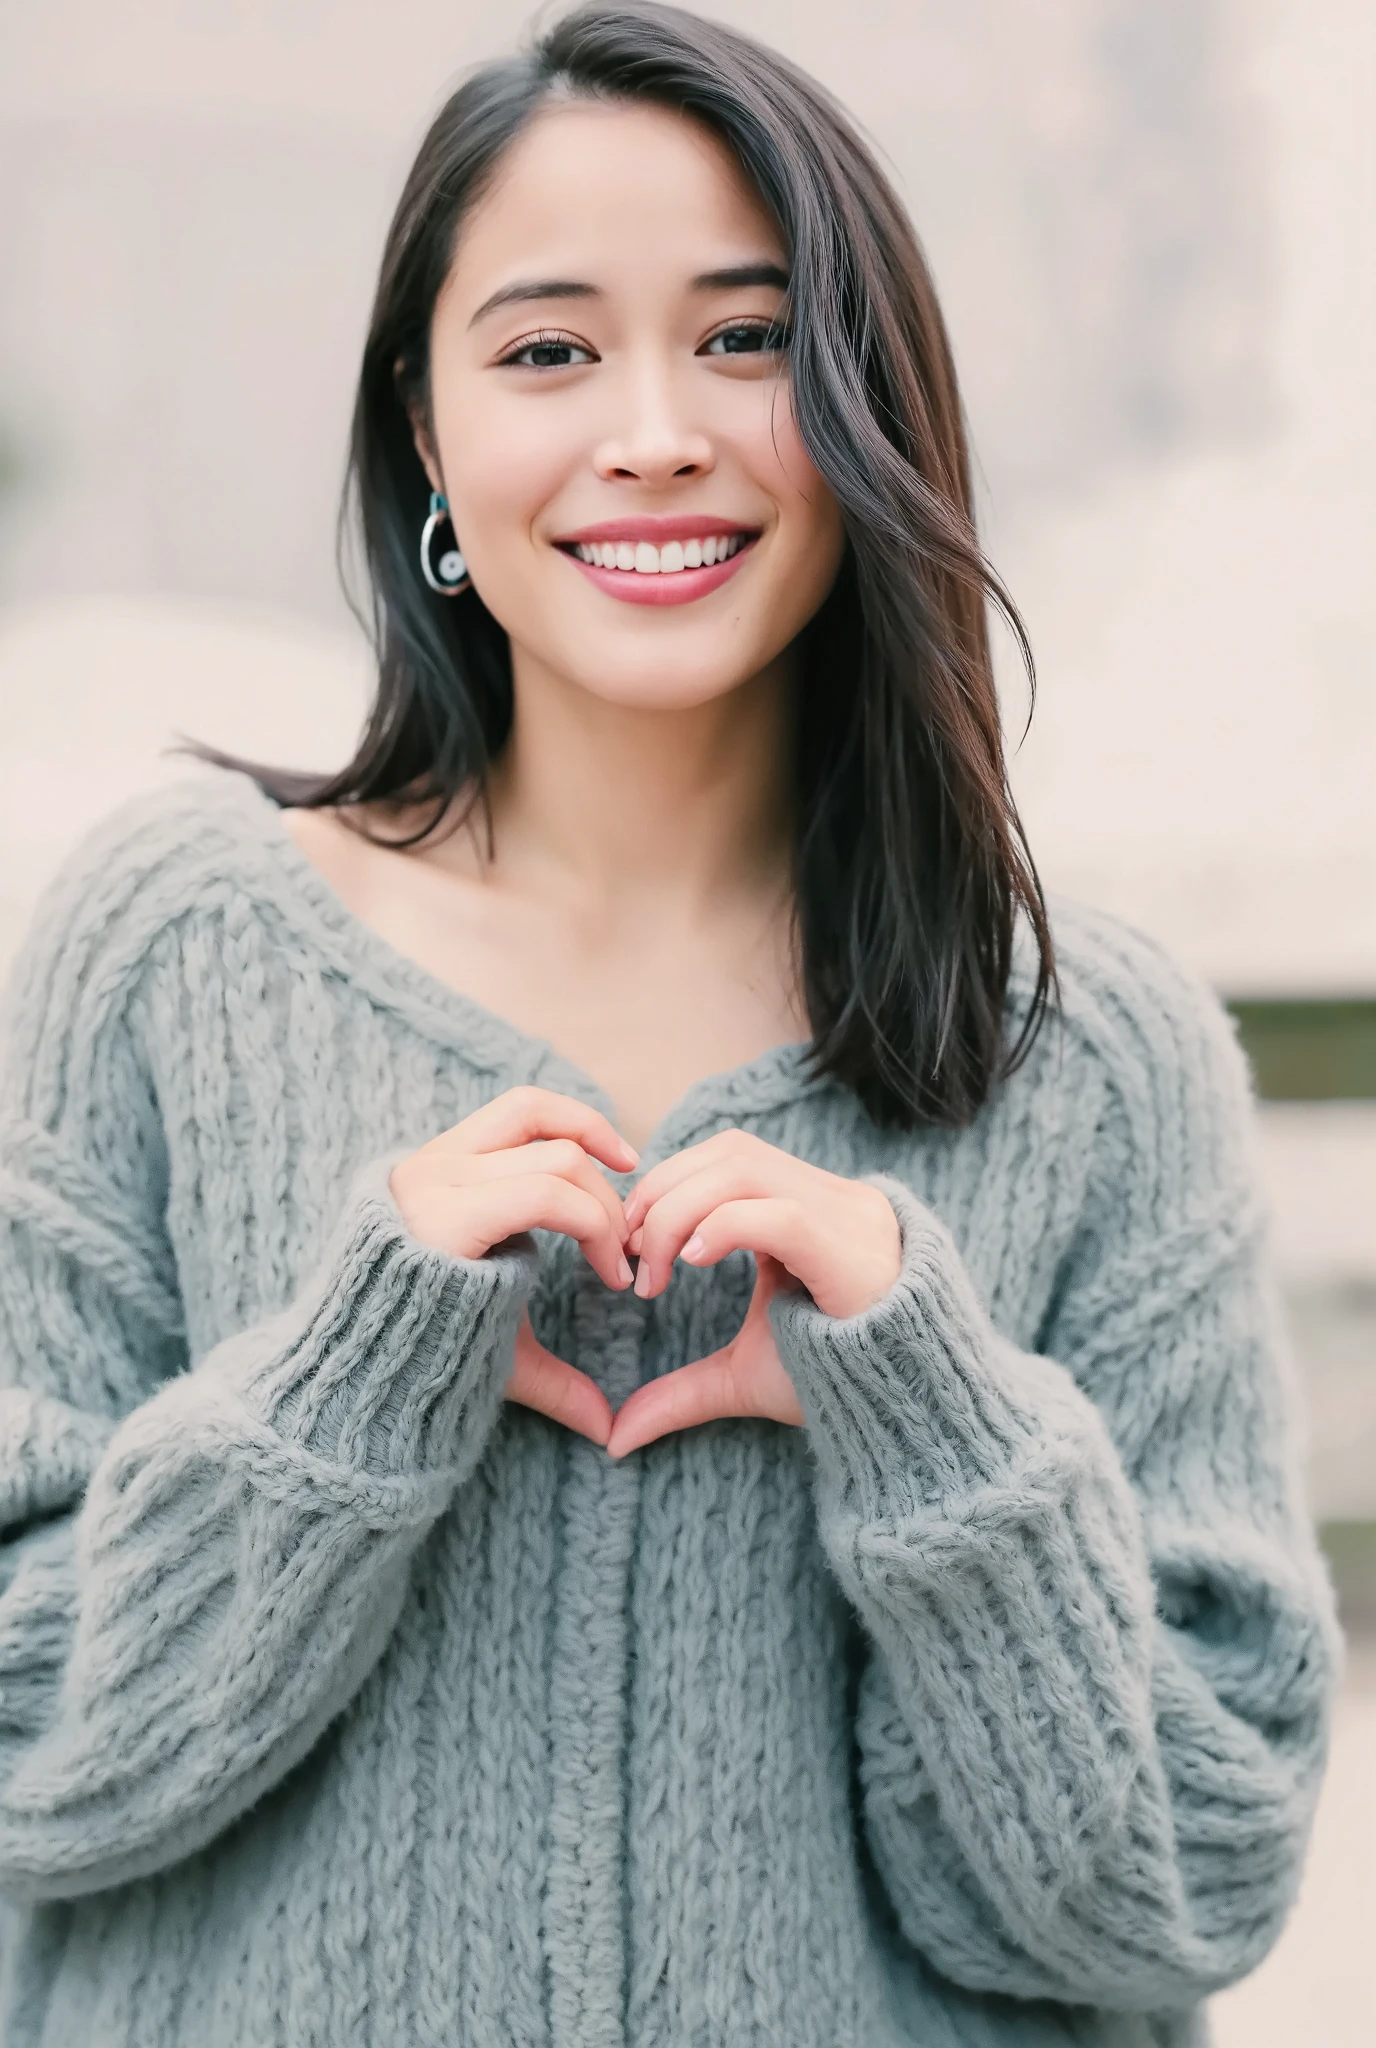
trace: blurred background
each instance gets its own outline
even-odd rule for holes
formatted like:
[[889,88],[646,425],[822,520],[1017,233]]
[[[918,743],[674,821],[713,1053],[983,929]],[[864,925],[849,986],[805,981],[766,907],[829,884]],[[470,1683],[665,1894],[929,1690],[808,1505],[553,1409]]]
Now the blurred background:
[[[1376,400],[1373,396],[1376,9],[1353,0],[854,0],[722,0],[708,11],[766,37],[828,82],[874,136],[912,205],[952,327],[980,468],[986,542],[1027,617],[1040,668],[1035,717],[1011,661],[1004,694],[1016,789],[1044,881],[1127,915],[1205,973],[1237,1014],[1262,1096],[1258,1137],[1301,1378],[1310,1484],[1352,1638],[1348,1683],[1305,1890],[1280,1946],[1252,1979],[1215,2002],[1219,2048],[1368,2048],[1376,2033],[1370,1930],[1376,1902],[1376,915]],[[421,131],[457,72],[515,42],[525,10],[427,0],[7,0],[0,37],[0,966],[20,935],[37,889],[70,842],[126,792],[189,769],[160,753],[177,730],[279,760],[329,766],[349,748],[369,683],[368,659],[334,580],[333,525],[355,366],[386,219]]]

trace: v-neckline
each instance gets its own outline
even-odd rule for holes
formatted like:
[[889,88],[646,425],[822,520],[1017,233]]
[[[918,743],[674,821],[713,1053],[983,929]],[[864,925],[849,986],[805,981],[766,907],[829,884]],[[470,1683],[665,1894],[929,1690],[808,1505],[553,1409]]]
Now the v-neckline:
[[[429,970],[353,911],[295,840],[282,807],[246,774],[240,785],[258,814],[274,867],[333,943],[334,965],[434,1038],[439,1038],[486,1071],[509,1076],[507,1086],[536,1082],[596,1106],[618,1130],[611,1095],[596,1079],[549,1040],[527,1030]],[[835,1084],[810,1070],[808,1040],[783,1042],[736,1066],[699,1077],[660,1118],[638,1153],[638,1166],[612,1177],[627,1185],[687,1143],[702,1126],[717,1117],[757,1113]]]

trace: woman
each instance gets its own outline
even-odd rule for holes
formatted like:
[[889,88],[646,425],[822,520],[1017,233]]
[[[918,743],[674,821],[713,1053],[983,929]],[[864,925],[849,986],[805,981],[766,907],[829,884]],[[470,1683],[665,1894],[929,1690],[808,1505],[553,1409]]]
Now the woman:
[[1202,2001],[1266,1954],[1294,1897],[1324,1755],[1340,1638],[1296,1473],[1289,1373],[1250,1150],[1249,1072],[1217,999],[1128,925],[1039,889],[1006,788],[984,615],[1000,594],[975,545],[957,393],[935,298],[909,227],[875,163],[820,89],[746,39],[667,8],[591,7],[459,90],[427,135],[391,228],[364,362],[351,461],[380,639],[379,695],[355,759],[337,776],[203,775],[117,813],[49,892],[14,983],[5,1131],[0,1866],[12,1902],[4,2041],[28,2044],[871,2044],[1197,2042]]

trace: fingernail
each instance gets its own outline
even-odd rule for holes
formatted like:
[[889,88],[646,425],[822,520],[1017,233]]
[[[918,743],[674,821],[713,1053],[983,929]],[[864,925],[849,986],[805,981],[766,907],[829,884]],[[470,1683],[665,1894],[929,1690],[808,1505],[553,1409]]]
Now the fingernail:
[[636,1226],[631,1232],[628,1239],[628,1250],[635,1255],[639,1254],[643,1233],[643,1226]]
[[619,1260],[618,1269],[618,1280],[623,1287],[629,1285],[633,1279],[630,1264],[623,1255]]
[[647,1262],[643,1260],[639,1264],[635,1279],[635,1294],[643,1299],[649,1295],[651,1283],[651,1271]]
[[705,1249],[704,1243],[701,1235],[695,1233],[683,1246],[680,1256],[690,1262],[701,1256]]

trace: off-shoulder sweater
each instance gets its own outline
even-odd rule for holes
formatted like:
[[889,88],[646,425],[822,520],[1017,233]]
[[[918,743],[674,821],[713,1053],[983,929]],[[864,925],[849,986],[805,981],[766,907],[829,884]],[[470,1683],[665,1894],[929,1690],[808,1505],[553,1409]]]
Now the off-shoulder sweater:
[[[1254,1080],[1226,1009],[1202,980],[1124,920],[1051,894],[1062,1003],[967,1128],[884,1130],[796,1044],[695,1084],[659,1125],[638,1169],[731,1125],[887,1193],[901,1223],[901,1275],[871,1309],[832,1320],[802,1292],[776,1298],[773,1326],[806,1421],[718,1420],[619,1459],[504,1396],[518,1315],[620,1402],[632,1388],[726,1342],[746,1311],[753,1261],[678,1269],[661,1299],[609,1292],[567,1239],[541,1232],[471,1262],[418,1242],[389,1195],[390,1164],[506,1088],[532,1082],[611,1107],[569,1059],[408,960],[343,906],[254,783],[216,773],[125,804],[79,846],[45,894],[10,982],[0,1155],[0,2037],[7,2048],[986,2048],[1197,2043],[1207,2000],[1267,1954],[1297,1893],[1344,1649],[1300,1474],[1300,1408],[1253,1147]],[[1008,990],[1010,1025],[1032,993],[1035,950],[1021,937]]]

